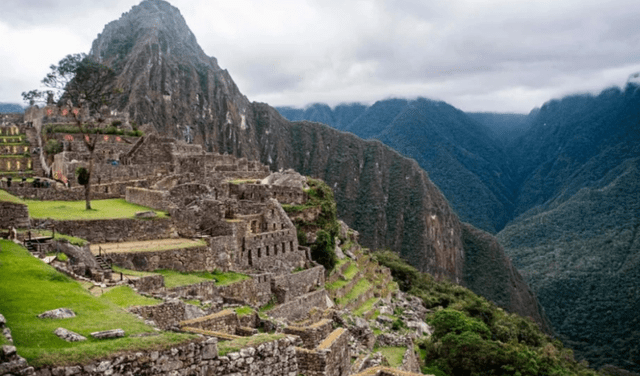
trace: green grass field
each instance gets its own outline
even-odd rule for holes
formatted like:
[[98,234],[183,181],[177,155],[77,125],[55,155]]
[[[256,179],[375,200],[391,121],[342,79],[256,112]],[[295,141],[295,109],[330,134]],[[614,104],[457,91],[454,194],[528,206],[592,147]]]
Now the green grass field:
[[[85,201],[47,201],[25,200],[28,206],[31,218],[48,218],[60,220],[89,220],[104,219],[127,218],[134,218],[136,212],[153,210],[146,207],[133,204],[127,202],[123,199],[109,199],[105,200],[91,200],[92,210],[87,211],[85,208]],[[165,217],[167,213],[160,211],[155,211],[159,217]]]
[[107,300],[121,307],[125,308],[133,306],[150,305],[154,305],[162,303],[162,300],[150,298],[139,295],[128,286],[119,286],[109,290],[100,296],[100,299]]
[[9,193],[4,190],[0,189],[0,201],[25,204],[26,203],[19,198]]
[[[120,301],[117,292],[103,298],[94,297],[78,283],[33,257],[23,248],[9,241],[0,240],[0,311],[5,316],[19,354],[27,359],[30,365],[84,363],[116,352],[141,350],[169,346],[195,337],[190,335],[167,332],[154,336],[136,338],[131,336],[143,333],[155,333],[154,329],[146,325],[134,316],[126,312],[113,301]],[[40,313],[62,307],[72,309],[77,314],[75,318],[57,320],[36,318]],[[86,336],[88,341],[71,343],[58,338],[52,332],[60,326]],[[119,328],[125,331],[127,337],[111,340],[96,340],[90,337],[91,332]]]
[[404,353],[408,350],[404,347],[381,347],[379,348],[374,348],[374,352],[380,351],[384,357],[388,360],[390,366],[395,368],[402,366],[402,362],[404,357]]

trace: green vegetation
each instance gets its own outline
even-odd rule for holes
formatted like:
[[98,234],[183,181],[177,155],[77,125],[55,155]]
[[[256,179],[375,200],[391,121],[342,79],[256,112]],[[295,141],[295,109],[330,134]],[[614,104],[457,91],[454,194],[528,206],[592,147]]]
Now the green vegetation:
[[507,313],[482,297],[463,287],[446,282],[436,282],[430,275],[421,273],[401,259],[397,254],[390,252],[378,252],[373,255],[381,264],[390,268],[393,276],[402,290],[422,298],[424,305],[435,311],[427,316],[428,322],[434,329],[434,333],[430,339],[423,338],[417,342],[424,355],[423,369],[432,370],[434,374],[460,375],[478,375],[495,374],[518,375],[596,375],[596,373],[574,359],[572,350],[564,348],[562,342],[553,339],[541,332],[537,325],[529,319],[513,314]]
[[[92,200],[92,210],[85,210],[85,201],[47,201],[25,200],[29,208],[29,213],[32,218],[48,218],[60,220],[89,220],[102,219],[125,218],[134,218],[136,212],[143,211],[148,211],[153,209],[142,206],[129,203],[122,199],[108,199],[106,200]],[[165,217],[167,213],[160,211],[155,211],[158,217]]]
[[[12,333],[19,354],[27,359],[30,365],[84,363],[107,355],[117,351],[136,351],[173,345],[195,337],[189,335],[166,332],[156,336],[136,338],[131,336],[143,333],[155,333],[154,329],[126,312],[109,300],[94,297],[79,284],[33,257],[23,248],[9,241],[0,240],[0,297],[0,311],[5,316]],[[78,315],[72,319],[54,320],[36,318],[39,313],[62,307],[72,309]],[[123,338],[110,340],[96,340],[89,336],[91,332],[122,327],[127,336]],[[68,343],[54,335],[52,331],[61,326],[89,338],[83,342]]]
[[9,193],[4,190],[0,189],[0,201],[15,203],[22,204],[26,204],[26,202],[15,196]]
[[235,309],[235,311],[238,317],[242,317],[250,315],[252,315],[254,312],[253,308],[252,308],[248,306],[243,306]]
[[[299,243],[302,245],[310,246],[312,259],[323,265],[327,271],[331,271],[335,267],[337,260],[335,253],[335,239],[338,235],[339,231],[339,226],[337,220],[337,210],[333,192],[323,181],[311,178],[307,178],[307,183],[310,187],[304,191],[308,194],[308,201],[303,205],[283,205],[283,209],[288,213],[291,214],[313,208],[320,208],[320,214],[315,221],[310,223],[297,218],[294,221],[297,231]],[[317,240],[312,244],[308,244],[305,234],[305,230],[316,232]]]
[[373,307],[380,299],[375,297],[370,299],[365,302],[352,313],[357,316],[361,316],[365,313],[371,310]]
[[135,292],[128,286],[119,286],[111,289],[100,296],[100,299],[105,299],[112,302],[117,305],[121,307],[126,308],[132,306],[151,305],[155,305],[160,303],[163,301],[156,299],[150,298],[139,295]]
[[372,351],[377,352],[381,352],[383,356],[388,360],[390,367],[396,368],[402,366],[402,360],[403,362],[404,355],[407,349],[406,347],[377,347]]
[[249,337],[244,337],[230,341],[223,341],[218,343],[218,352],[219,356],[225,356],[229,353],[238,351],[243,348],[248,347],[256,347],[263,343],[269,342],[281,339],[286,336],[283,334],[259,334]]
[[50,155],[54,155],[63,151],[63,146],[58,140],[54,139],[49,139],[46,143],[44,149],[46,153]]
[[63,253],[58,253],[56,257],[57,259],[58,260],[62,262],[67,262],[69,260],[67,255]]
[[372,286],[369,280],[363,278],[358,281],[348,293],[342,298],[336,300],[337,303],[341,305],[345,305],[352,301],[356,299],[362,294],[369,290]]

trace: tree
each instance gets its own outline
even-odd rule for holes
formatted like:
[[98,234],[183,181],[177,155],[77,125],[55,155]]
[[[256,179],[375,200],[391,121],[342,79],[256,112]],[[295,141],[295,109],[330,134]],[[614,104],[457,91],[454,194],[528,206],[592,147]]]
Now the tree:
[[43,91],[37,90],[22,93],[23,99],[33,106],[37,102],[46,102],[50,105],[56,104],[61,109],[63,115],[71,116],[82,134],[82,138],[86,147],[90,154],[88,168],[83,176],[86,180],[85,193],[86,209],[90,210],[91,179],[94,163],[94,152],[99,138],[110,114],[109,106],[122,91],[115,86],[116,73],[113,69],[97,62],[85,54],[72,54],[65,57],[58,64],[50,66],[51,72],[46,75],[42,83],[48,90]]

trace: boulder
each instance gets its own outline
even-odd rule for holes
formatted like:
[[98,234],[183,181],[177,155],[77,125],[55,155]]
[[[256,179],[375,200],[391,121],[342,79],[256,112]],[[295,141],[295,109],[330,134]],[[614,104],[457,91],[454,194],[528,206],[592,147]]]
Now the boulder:
[[153,211],[145,211],[141,212],[136,212],[135,215],[136,218],[153,218],[157,216],[157,214]]
[[38,315],[38,319],[39,318],[62,319],[76,317],[75,313],[71,310],[66,308],[59,308],[57,309],[51,310]]
[[124,330],[120,329],[113,329],[111,330],[96,332],[91,333],[91,336],[97,339],[106,339],[123,337],[126,335],[125,334]]
[[55,335],[64,340],[68,342],[78,342],[87,340],[87,338],[79,334],[61,327],[58,327],[54,332]]

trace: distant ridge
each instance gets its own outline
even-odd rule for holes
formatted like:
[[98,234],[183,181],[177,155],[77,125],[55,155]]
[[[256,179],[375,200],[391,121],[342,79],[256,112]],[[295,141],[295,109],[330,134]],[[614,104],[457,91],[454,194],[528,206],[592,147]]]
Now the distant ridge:
[[24,113],[25,108],[22,105],[13,103],[1,103],[0,101],[0,113]]

